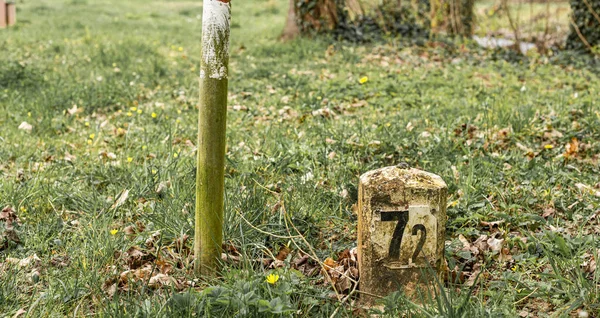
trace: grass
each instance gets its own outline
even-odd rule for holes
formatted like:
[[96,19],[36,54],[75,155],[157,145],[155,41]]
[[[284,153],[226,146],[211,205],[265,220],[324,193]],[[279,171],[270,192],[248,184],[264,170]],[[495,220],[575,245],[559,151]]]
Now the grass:
[[[251,262],[289,243],[289,239],[268,238],[262,231],[288,236],[283,208],[322,260],[356,244],[356,217],[351,208],[356,201],[358,177],[365,171],[402,162],[440,175],[449,184],[447,250],[450,278],[434,288],[438,296],[419,307],[398,294],[383,300],[387,314],[411,311],[413,315],[563,317],[583,311],[598,316],[600,274],[590,266],[598,257],[599,200],[597,193],[600,145],[599,68],[573,55],[519,57],[508,62],[502,52],[484,52],[472,46],[452,43],[415,47],[396,40],[362,46],[332,43],[327,39],[301,39],[285,44],[276,41],[285,19],[285,1],[242,1],[234,3],[226,180],[225,238],[244,256],[239,264],[227,264],[221,281],[195,282],[186,252],[192,242],[178,245],[177,240],[193,232],[194,174],[201,2],[183,1],[100,1],[68,0],[19,3],[19,26],[0,32],[0,206],[11,206],[20,219],[19,245],[11,243],[0,251],[0,312],[9,318],[23,308],[31,317],[100,315],[114,316],[350,316],[357,307],[331,300],[331,289],[316,277],[307,277],[287,267],[275,270],[282,278],[272,286],[264,280],[272,271]],[[152,266],[173,266],[170,275],[196,288],[153,288],[148,280],[128,278],[110,298],[110,287],[130,263],[137,248],[143,249],[143,259],[158,259]],[[505,242],[500,252],[472,247],[484,235],[496,235]],[[40,259],[24,266],[12,264],[35,254]],[[25,121],[33,130],[17,129]]]

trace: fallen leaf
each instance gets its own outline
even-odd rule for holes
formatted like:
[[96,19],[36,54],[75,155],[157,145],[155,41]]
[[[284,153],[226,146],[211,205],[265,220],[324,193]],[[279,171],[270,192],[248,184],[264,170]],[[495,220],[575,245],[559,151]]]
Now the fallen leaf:
[[578,154],[579,150],[579,143],[577,139],[578,138],[573,137],[570,142],[566,145],[565,146],[565,151],[563,154],[564,157],[567,158],[575,157]]
[[600,191],[596,190],[592,187],[584,184],[582,183],[576,183],[575,186],[581,191],[585,193],[599,197],[600,197]]
[[500,220],[496,221],[488,222],[484,221],[480,221],[480,225],[485,227],[494,228],[492,227],[497,227],[501,224],[505,222],[505,220]]
[[294,268],[296,268],[296,269],[302,265],[306,264],[310,258],[309,255],[304,255],[302,256],[298,255],[301,257],[296,258],[293,262]]
[[41,259],[35,254],[31,255],[31,256],[21,259],[18,264],[19,267],[27,267],[31,265],[36,266],[37,266],[41,263]]
[[152,254],[147,253],[136,246],[131,246],[124,255],[125,261],[127,265],[128,265],[130,269],[136,269],[141,267],[151,261],[155,258]]
[[67,109],[67,113],[72,116],[83,111],[83,108],[78,108],[77,105],[74,104],[71,109]]
[[160,273],[156,275],[152,277],[151,277],[148,283],[148,286],[152,288],[160,288],[164,286],[170,286],[175,284],[175,279],[165,274]]
[[15,314],[14,316],[13,314],[13,318],[17,318],[21,316],[22,315],[28,313],[26,312],[28,311],[23,308],[19,309]]
[[323,263],[325,268],[325,269],[329,270],[333,268],[338,266],[338,263],[334,260],[333,259],[328,257]]
[[160,231],[156,231],[151,234],[151,235],[145,242],[146,247],[150,248],[154,246],[154,245],[160,237],[161,234]]
[[548,218],[549,216],[553,216],[555,213],[555,209],[552,207],[548,207],[544,208],[542,216],[544,218]]
[[18,127],[19,130],[23,130],[29,132],[31,132],[33,128],[34,127],[26,122],[22,122]]
[[[226,253],[221,253],[221,260],[225,262],[231,261],[236,262],[236,263],[240,261],[240,257],[238,256],[233,255]],[[282,266],[284,265],[280,266],[278,267],[284,267]],[[272,262],[271,264],[273,264]]]
[[494,237],[492,237],[487,240],[487,244],[492,252],[499,252],[501,249],[504,242],[504,239],[498,239]]
[[291,250],[287,245],[286,247],[285,245],[281,247],[276,257],[277,260],[284,261],[288,256],[291,251]]
[[125,203],[128,198],[129,194],[129,190],[126,189],[122,191],[117,199],[111,207],[111,209],[115,209],[121,206]]

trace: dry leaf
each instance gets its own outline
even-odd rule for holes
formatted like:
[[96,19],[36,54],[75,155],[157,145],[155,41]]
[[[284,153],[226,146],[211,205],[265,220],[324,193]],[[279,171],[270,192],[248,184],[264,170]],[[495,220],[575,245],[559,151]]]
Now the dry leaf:
[[22,315],[28,313],[26,312],[28,311],[23,308],[19,309],[15,314],[14,316],[13,314],[13,318],[17,318],[21,316]]
[[329,270],[334,268],[338,266],[338,263],[334,260],[333,259],[328,257],[323,263],[325,268],[325,269]]
[[170,286],[176,283],[174,278],[170,277],[167,275],[160,273],[156,275],[152,277],[151,277],[148,283],[148,286],[152,288],[160,288],[164,286]]
[[[238,256],[233,255],[226,253],[221,253],[221,260],[226,262],[231,261],[236,262],[236,263],[240,261],[240,257]],[[280,266],[278,267],[282,267],[284,266]],[[271,264],[273,264],[272,262]]]
[[573,137],[569,143],[565,146],[565,151],[563,154],[563,156],[567,158],[574,157],[578,154],[579,150],[579,143],[577,139],[578,138]]
[[310,258],[309,255],[304,255],[300,257],[295,259],[293,262],[294,268],[296,268],[296,269],[302,265],[306,264]]
[[285,266],[285,262],[281,260],[276,259],[272,262],[270,263],[269,268],[273,269],[277,268],[281,268]]
[[156,231],[151,234],[151,235],[145,242],[146,247],[150,248],[154,246],[154,245],[160,237],[161,234],[160,231]]
[[111,209],[115,209],[121,206],[125,203],[128,198],[129,194],[129,190],[125,189],[120,194],[118,198],[115,202],[111,207]]
[[22,122],[18,127],[19,130],[23,130],[29,132],[31,132],[33,128],[34,127],[26,122]]
[[484,221],[480,221],[481,226],[492,228],[494,227],[498,227],[498,225],[503,223],[506,221],[504,220],[501,220],[497,221],[488,222]]
[[548,208],[544,208],[542,216],[544,218],[546,218],[555,214],[555,209],[552,207],[546,207]]
[[600,197],[600,191],[596,190],[592,187],[584,184],[582,183],[576,183],[575,186],[581,191],[585,193],[599,197]]
[[495,237],[491,237],[486,242],[491,251],[495,252],[499,252],[501,249],[504,242],[504,239],[496,239]]
[[27,267],[31,265],[35,266],[39,266],[41,262],[41,259],[35,254],[34,254],[30,256],[22,259],[18,261],[18,266],[21,267]]
[[276,257],[276,259],[280,261],[284,261],[287,257],[291,251],[291,250],[287,245],[286,247],[285,245],[281,247]]

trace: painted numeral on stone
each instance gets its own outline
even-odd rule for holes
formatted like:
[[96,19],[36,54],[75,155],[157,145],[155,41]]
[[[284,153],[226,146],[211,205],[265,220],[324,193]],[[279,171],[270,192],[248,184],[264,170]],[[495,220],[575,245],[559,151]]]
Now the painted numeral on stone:
[[395,228],[389,248],[388,257],[394,259],[400,259],[400,251],[402,240],[403,234],[409,219],[409,211],[391,211],[387,212],[381,212],[381,222],[392,221],[396,221],[398,222]]
[[412,236],[417,235],[418,232],[421,232],[421,237],[420,235],[419,241],[413,254],[412,259],[413,263],[416,260],[424,245],[426,241],[426,237],[427,233],[426,228],[423,224],[418,224],[413,227],[412,232]]
[[[409,211],[381,211],[381,222],[397,222],[389,248],[388,257],[392,259],[400,259],[400,253],[404,231],[409,221]],[[416,224],[412,229],[411,234],[414,236],[421,232],[420,238],[418,243],[412,256],[413,263],[417,258],[425,243],[427,234],[426,227],[422,224]]]

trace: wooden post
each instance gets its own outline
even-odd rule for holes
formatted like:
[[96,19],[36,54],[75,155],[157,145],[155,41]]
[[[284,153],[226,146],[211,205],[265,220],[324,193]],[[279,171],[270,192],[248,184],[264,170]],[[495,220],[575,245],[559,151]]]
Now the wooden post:
[[216,276],[221,254],[223,217],[224,185],[224,172],[226,137],[226,128],[229,44],[231,8],[230,0],[203,0],[202,47],[200,74],[200,88],[197,163],[196,188],[195,241],[194,249],[195,257],[195,269],[196,273],[206,277]]
[[14,2],[10,2],[6,4],[6,18],[7,24],[8,26],[12,26],[16,24],[16,18],[17,20],[16,13],[16,5]]
[[5,2],[4,0],[0,0],[0,29],[6,28],[7,24],[7,15],[6,11],[7,7]]

